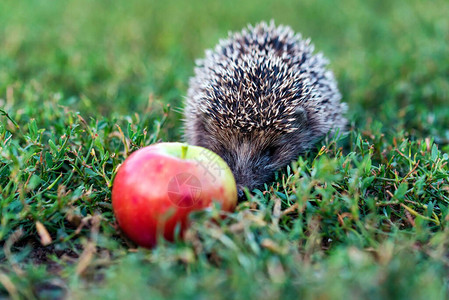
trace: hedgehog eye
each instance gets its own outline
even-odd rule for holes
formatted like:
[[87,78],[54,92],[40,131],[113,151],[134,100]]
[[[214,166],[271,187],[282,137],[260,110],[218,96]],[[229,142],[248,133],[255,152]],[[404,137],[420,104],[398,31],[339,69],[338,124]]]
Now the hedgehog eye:
[[275,154],[278,148],[279,147],[271,146],[267,148],[266,148],[263,154],[264,154],[265,157],[273,157]]

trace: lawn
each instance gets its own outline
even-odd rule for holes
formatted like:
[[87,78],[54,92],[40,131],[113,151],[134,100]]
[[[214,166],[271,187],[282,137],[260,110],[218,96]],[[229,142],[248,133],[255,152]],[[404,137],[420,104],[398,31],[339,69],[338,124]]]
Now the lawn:
[[[4,0],[0,2],[0,207],[0,298],[24,299],[277,299],[449,299],[449,9],[448,0],[368,1],[342,0],[270,1],[161,1],[117,0],[22,1]],[[182,107],[195,61],[229,32],[239,30],[248,24],[271,19],[311,38],[316,48],[329,58],[344,99],[348,104],[348,132],[343,136],[322,141],[311,152],[294,162],[261,190],[255,190],[226,220],[210,221],[217,209],[192,214],[193,223],[184,241],[164,242],[152,250],[138,248],[120,233],[112,213],[111,188],[116,170],[128,155],[139,148],[158,141],[182,141]]]

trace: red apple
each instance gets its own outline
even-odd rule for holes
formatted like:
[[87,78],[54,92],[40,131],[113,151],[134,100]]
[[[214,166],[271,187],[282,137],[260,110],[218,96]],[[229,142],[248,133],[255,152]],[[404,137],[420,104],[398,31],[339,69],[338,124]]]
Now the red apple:
[[160,233],[169,241],[174,240],[175,228],[179,223],[181,235],[188,226],[189,222],[188,217],[191,212],[203,209],[212,205],[213,201],[220,203],[223,211],[233,211],[237,202],[237,193],[235,180],[229,167],[217,154],[205,148],[179,143],[159,143],[138,150],[129,156],[120,167],[114,180],[112,191],[112,206],[119,226],[128,237],[139,245],[146,247],[155,247]]

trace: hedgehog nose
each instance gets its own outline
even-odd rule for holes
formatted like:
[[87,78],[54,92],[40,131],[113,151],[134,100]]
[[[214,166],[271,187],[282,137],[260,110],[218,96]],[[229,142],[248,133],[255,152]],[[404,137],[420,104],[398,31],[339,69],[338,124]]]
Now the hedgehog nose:
[[237,191],[238,199],[239,203],[241,201],[245,201],[246,199],[244,192],[242,189],[238,189]]

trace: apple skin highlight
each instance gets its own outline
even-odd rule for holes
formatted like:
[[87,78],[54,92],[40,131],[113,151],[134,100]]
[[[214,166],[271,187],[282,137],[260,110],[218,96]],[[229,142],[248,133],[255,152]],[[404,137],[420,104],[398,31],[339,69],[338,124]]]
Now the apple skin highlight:
[[158,238],[161,234],[166,240],[174,241],[176,227],[179,223],[181,236],[189,224],[188,216],[191,212],[208,208],[214,201],[219,202],[223,211],[233,211],[237,203],[237,193],[235,180],[231,171],[225,162],[216,154],[206,148],[179,143],[159,143],[137,150],[126,159],[119,169],[114,180],[112,191],[112,203],[114,212],[119,225],[123,232],[138,245],[149,248],[156,246]]

